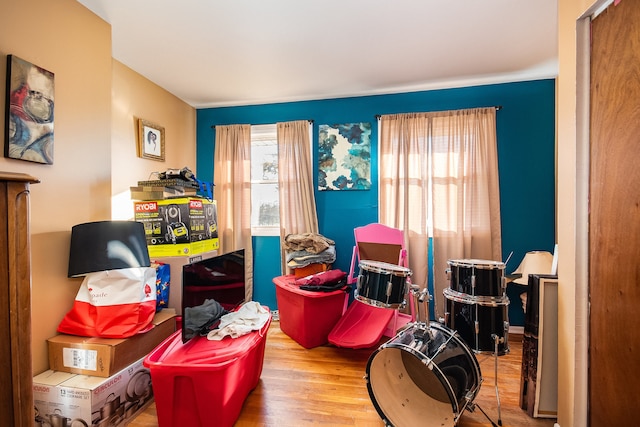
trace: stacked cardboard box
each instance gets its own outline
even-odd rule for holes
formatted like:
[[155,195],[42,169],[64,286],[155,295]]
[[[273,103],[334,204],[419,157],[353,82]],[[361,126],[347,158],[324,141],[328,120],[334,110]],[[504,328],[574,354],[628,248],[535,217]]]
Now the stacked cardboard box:
[[131,199],[143,201],[174,198],[180,197],[197,196],[197,189],[193,188],[178,186],[130,186]]
[[35,411],[35,425],[48,426],[91,426],[112,427],[125,425],[152,401],[153,393],[150,372],[144,367],[142,358],[108,378],[49,370],[33,377],[33,392]]
[[182,256],[189,256],[218,249],[219,245],[217,225],[217,208],[216,201],[197,197],[186,197],[182,198],[150,200],[146,201],[134,201],[134,212],[136,221],[143,223],[146,232],[149,255],[153,257]]
[[50,369],[33,377],[33,391],[35,410],[35,425],[54,426],[58,425],[115,427],[124,425],[152,401],[153,395],[150,373],[143,365],[144,358],[156,347],[176,331],[176,312],[171,309],[163,309],[154,316],[152,330],[124,339],[109,339],[94,337],[84,337],[61,334],[48,339]]
[[60,334],[48,339],[49,365],[50,370],[103,377],[109,377],[144,356],[152,350],[176,330],[176,310],[167,308],[156,313],[152,322],[153,328],[146,332],[137,334],[128,338],[117,339],[93,337],[86,337],[64,334]]

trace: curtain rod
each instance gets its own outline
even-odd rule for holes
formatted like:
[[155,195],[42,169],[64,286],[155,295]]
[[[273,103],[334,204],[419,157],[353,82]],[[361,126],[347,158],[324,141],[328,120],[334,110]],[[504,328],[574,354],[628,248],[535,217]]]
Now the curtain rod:
[[[312,119],[307,119],[307,121],[311,124],[315,123],[314,122],[314,120]],[[214,129],[216,128],[216,125],[211,125],[211,128]]]
[[[503,107],[499,105],[500,106],[496,106],[492,107],[495,108],[497,112],[498,111],[501,110]],[[375,117],[376,119],[380,119],[382,115],[380,114],[376,114]],[[475,107],[478,108],[484,108],[482,107]]]

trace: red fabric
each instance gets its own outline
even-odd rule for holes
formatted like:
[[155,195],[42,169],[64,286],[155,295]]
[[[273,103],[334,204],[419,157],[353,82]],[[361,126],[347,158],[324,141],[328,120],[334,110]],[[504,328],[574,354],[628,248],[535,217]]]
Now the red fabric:
[[333,284],[338,282],[346,277],[347,273],[344,272],[338,269],[321,272],[295,280],[295,284],[299,286],[306,285],[315,285],[315,286],[327,284]]
[[76,300],[72,308],[58,326],[58,332],[74,335],[94,337],[115,338],[125,338],[153,328],[152,320],[156,310],[156,300],[136,303],[105,306],[94,306],[89,303]]

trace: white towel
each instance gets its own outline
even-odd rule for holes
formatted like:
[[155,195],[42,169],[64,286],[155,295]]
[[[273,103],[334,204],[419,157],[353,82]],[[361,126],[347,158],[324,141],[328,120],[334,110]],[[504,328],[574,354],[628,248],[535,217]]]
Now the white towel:
[[208,340],[221,340],[226,336],[230,336],[236,338],[249,333],[255,330],[260,330],[268,321],[271,313],[258,303],[254,301],[249,301],[242,305],[237,311],[226,314],[221,317],[219,327],[209,332],[207,336]]

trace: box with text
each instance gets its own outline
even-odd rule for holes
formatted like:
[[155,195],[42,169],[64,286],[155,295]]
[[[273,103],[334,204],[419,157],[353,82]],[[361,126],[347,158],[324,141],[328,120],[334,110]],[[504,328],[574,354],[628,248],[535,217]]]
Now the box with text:
[[56,371],[104,377],[108,377],[112,375],[148,353],[176,330],[176,311],[167,307],[154,315],[153,322],[153,328],[146,332],[137,334],[131,337],[119,339],[80,336],[60,334],[48,339],[49,368]]
[[153,397],[152,383],[149,370],[142,365],[144,360],[140,359],[114,375],[106,378],[48,370],[33,377],[33,394],[35,410],[35,425],[48,426],[94,426],[109,427],[122,426],[129,422],[133,417],[150,403]]
[[150,257],[192,255],[218,249],[217,208],[216,201],[197,197],[183,197],[185,198],[164,199],[134,202],[134,212],[136,221],[143,223],[145,230]]

